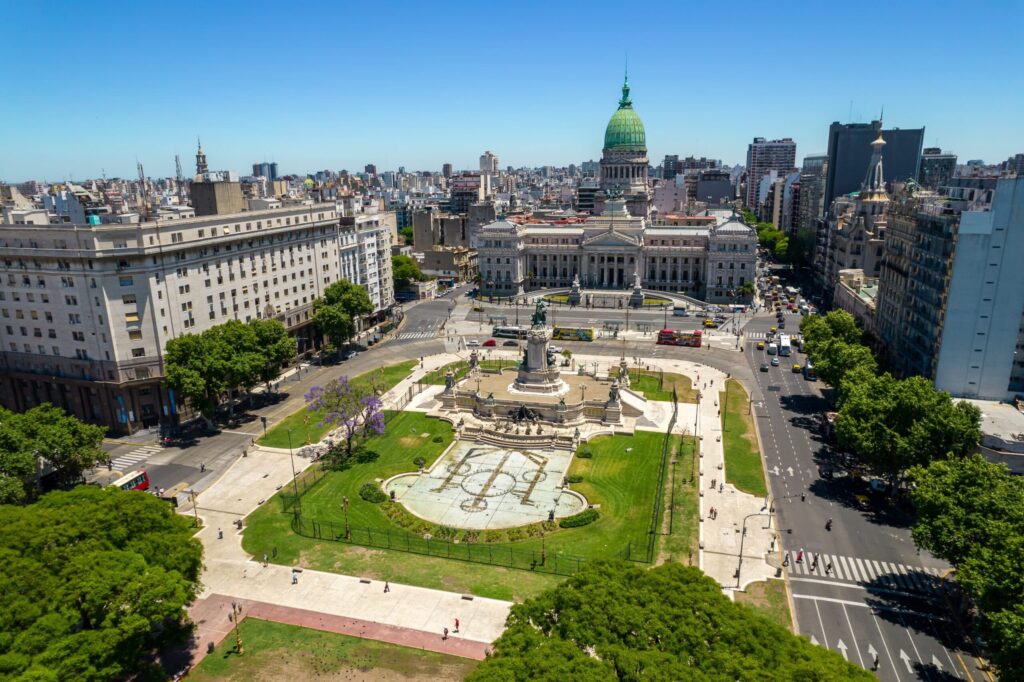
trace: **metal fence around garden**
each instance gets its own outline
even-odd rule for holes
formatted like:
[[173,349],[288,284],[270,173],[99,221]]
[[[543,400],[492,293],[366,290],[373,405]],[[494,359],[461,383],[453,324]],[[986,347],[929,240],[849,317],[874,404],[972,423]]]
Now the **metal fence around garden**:
[[[342,521],[327,521],[310,518],[295,514],[292,521],[292,530],[303,537],[333,541],[365,547],[401,551],[432,557],[457,560],[562,575],[573,575],[590,559],[556,552],[550,552],[543,549],[518,549],[504,543],[500,544],[458,542],[396,530],[348,526]],[[632,543],[606,558],[630,559],[633,550]]]
[[658,538],[661,533],[660,520],[664,507],[664,494],[665,482],[674,429],[678,414],[678,396],[675,388],[673,388],[672,413],[663,441],[660,456],[658,479],[655,498],[652,509],[646,549],[643,559],[630,557],[633,561],[642,561],[646,563],[654,563]]

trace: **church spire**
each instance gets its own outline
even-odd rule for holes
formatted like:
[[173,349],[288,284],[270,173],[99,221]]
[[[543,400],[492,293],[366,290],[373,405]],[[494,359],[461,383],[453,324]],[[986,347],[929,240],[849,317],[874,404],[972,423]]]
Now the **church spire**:
[[198,149],[196,155],[196,175],[202,175],[208,172],[208,166],[205,153],[201,145],[201,141],[197,136],[197,141]]
[[883,169],[883,151],[886,144],[880,127],[877,139],[871,143],[872,149],[872,154],[867,173],[861,187],[860,199],[870,201],[888,201],[888,196],[885,189]]

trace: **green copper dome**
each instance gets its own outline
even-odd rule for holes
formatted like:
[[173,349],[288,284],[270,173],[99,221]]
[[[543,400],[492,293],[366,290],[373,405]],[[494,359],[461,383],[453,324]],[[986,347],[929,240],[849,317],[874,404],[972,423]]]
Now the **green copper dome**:
[[630,89],[626,78],[622,90],[622,97],[619,102],[619,108],[612,116],[607,126],[604,141],[604,149],[638,149],[646,151],[646,139],[644,126],[639,116],[633,109],[629,94]]

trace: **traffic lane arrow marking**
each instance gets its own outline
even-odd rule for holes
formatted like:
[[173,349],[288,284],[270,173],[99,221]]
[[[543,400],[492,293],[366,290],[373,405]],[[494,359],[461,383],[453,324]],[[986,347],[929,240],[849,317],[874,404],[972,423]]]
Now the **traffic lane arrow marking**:
[[908,673],[913,674],[914,670],[911,664],[911,660],[908,654],[901,648],[899,652],[899,657],[904,663],[907,669]]

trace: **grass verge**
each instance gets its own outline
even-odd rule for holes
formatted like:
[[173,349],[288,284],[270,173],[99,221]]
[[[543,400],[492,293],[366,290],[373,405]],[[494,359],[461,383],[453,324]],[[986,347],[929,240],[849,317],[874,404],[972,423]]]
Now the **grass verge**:
[[679,402],[696,403],[696,392],[692,387],[691,379],[684,375],[666,372],[660,372],[632,371],[630,375],[631,388],[644,395],[647,400],[664,401],[672,401],[672,390],[675,388]]
[[[630,542],[636,554],[645,548],[657,481],[662,434],[638,431],[634,436],[599,437],[584,446],[592,452],[592,458],[575,458],[568,475],[583,477],[573,488],[601,507],[598,521],[579,528],[550,529],[542,536],[524,533],[522,528],[480,533],[473,541],[492,547],[495,554],[504,551],[580,557],[586,559],[614,556]],[[300,536],[291,530],[291,513],[284,513],[280,494],[250,515],[242,546],[253,555],[275,554],[277,563],[352,574],[503,599],[522,600],[557,584],[564,578],[543,573],[420,555],[389,549],[371,548]],[[390,418],[385,435],[369,439],[365,447],[380,454],[375,462],[355,463],[343,471],[330,471],[301,498],[303,521],[315,519],[322,524],[343,527],[342,498],[349,497],[348,516],[352,527],[406,534],[400,524],[404,517],[388,518],[388,503],[374,504],[360,498],[358,490],[363,484],[415,469],[414,459],[422,457],[429,466],[451,441],[451,425],[415,412],[402,412]],[[411,528],[417,533],[429,532],[435,537],[441,537],[436,526]],[[461,542],[469,542],[459,530]]]
[[[446,372],[450,370],[453,371],[456,381],[460,380],[466,376],[469,366],[467,361],[461,360],[443,366],[426,374],[420,381],[421,383],[435,385],[444,385]],[[511,359],[487,359],[479,361],[481,368],[485,370],[500,370],[504,368],[516,366],[517,362]]]
[[397,645],[246,617],[239,625],[245,655],[236,654],[234,638],[231,634],[188,675],[189,682],[226,681],[249,682],[253,680],[272,682],[317,679],[338,680],[347,679],[400,680],[461,680],[479,665],[476,661]]
[[726,391],[720,392],[718,404],[724,408],[722,418],[726,480],[737,487],[740,491],[761,497],[767,495],[767,490],[752,417],[749,411],[749,400],[746,392],[737,380],[727,380]]
[[698,480],[699,466],[696,459],[695,439],[690,435],[680,441],[673,458],[676,464],[670,462],[666,486],[666,495],[667,507],[670,511],[662,525],[663,538],[659,552],[659,563],[666,561],[675,561],[692,565],[697,565],[699,547]]
[[735,601],[753,607],[774,622],[782,626],[788,631],[792,631],[792,621],[786,595],[784,580],[772,579],[771,580],[754,582],[747,586],[746,590],[735,592]]
[[[291,431],[291,447],[298,447],[319,441],[332,427],[328,425],[321,425],[322,413],[314,411],[310,411],[303,407],[288,416],[269,429],[266,435],[257,439],[258,444],[266,447],[289,448],[289,431]],[[401,363],[379,368],[357,376],[350,381],[354,385],[364,385],[371,386],[379,392],[386,392],[408,376],[418,362],[413,359]]]

